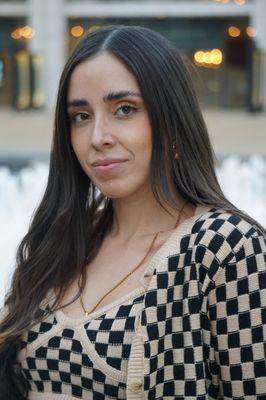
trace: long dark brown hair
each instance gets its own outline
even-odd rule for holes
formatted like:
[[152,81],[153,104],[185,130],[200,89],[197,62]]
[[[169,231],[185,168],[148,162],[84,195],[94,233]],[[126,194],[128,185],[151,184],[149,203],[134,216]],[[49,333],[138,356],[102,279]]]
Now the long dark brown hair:
[[[221,208],[251,223],[265,234],[264,228],[256,221],[237,208],[226,199],[217,180],[215,171],[216,161],[206,128],[193,87],[190,76],[179,52],[167,39],[155,31],[139,26],[109,25],[95,30],[87,35],[78,43],[66,64],[61,77],[58,93],[55,116],[54,131],[50,160],[48,180],[44,195],[32,218],[28,232],[19,245],[16,257],[16,267],[10,289],[5,298],[5,315],[0,325],[0,399],[11,400],[27,399],[27,387],[22,378],[20,370],[16,368],[16,354],[20,346],[20,335],[40,319],[38,312],[40,305],[52,288],[56,290],[57,296],[51,308],[51,312],[58,306],[66,290],[78,275],[85,274],[85,267],[96,255],[106,233],[112,225],[113,215],[112,199],[106,197],[98,191],[94,184],[82,169],[71,146],[70,129],[66,106],[70,75],[78,63],[104,51],[114,54],[136,78],[149,114],[153,137],[153,144],[151,164],[151,184],[154,195],[161,206],[165,202],[178,210],[177,193],[194,205],[199,204]],[[180,157],[179,161],[175,160],[172,148],[174,142]],[[173,183],[176,193],[170,190]]]

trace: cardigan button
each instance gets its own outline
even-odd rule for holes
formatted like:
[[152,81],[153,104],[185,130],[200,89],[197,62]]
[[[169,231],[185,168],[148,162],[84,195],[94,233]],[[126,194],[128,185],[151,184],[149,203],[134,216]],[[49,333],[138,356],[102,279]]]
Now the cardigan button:
[[142,385],[142,383],[140,379],[132,379],[129,383],[129,389],[133,392],[135,393],[139,391]]
[[140,327],[141,320],[140,322],[140,315],[137,315],[135,319],[135,331],[139,329],[138,328]]

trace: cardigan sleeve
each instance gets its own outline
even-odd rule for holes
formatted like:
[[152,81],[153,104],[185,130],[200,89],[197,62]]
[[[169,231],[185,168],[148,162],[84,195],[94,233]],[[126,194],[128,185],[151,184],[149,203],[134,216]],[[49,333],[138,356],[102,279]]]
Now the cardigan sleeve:
[[266,399],[266,277],[266,245],[264,236],[256,234],[244,239],[241,246],[231,259],[223,265],[214,279],[207,297],[207,312],[206,317],[209,328],[209,339],[204,343],[209,379],[214,390],[213,398],[245,400],[259,400]]

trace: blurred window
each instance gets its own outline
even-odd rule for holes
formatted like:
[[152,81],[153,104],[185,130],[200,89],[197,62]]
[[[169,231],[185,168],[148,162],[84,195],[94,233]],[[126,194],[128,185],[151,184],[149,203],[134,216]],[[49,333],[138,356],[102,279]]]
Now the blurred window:
[[15,77],[17,72],[16,69],[15,56],[18,52],[27,50],[28,44],[26,40],[20,39],[19,40],[12,38],[12,33],[15,32],[18,27],[22,27],[26,25],[26,18],[21,18],[1,17],[0,20],[0,106],[12,106],[14,99],[16,81]]
[[[249,104],[251,70],[253,59],[252,55],[253,41],[246,33],[246,29],[249,24],[248,17],[194,18],[172,18],[163,16],[159,18],[81,18],[69,19],[68,41],[70,53],[76,43],[85,32],[104,25],[113,24],[141,25],[156,30],[170,39],[180,50],[189,68],[202,105],[209,108],[246,108]],[[232,38],[227,31],[231,26],[235,27],[238,36]],[[80,35],[74,36],[75,28],[79,27]],[[200,52],[199,57],[194,56]]]

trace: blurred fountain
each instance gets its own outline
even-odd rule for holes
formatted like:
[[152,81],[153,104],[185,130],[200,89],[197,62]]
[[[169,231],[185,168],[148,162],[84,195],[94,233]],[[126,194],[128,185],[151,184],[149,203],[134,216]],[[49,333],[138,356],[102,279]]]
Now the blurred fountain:
[[226,196],[232,203],[258,221],[264,226],[266,226],[266,157],[256,155],[242,158],[237,156],[231,156],[224,158],[221,162],[217,171],[217,176],[220,184]]
[[0,269],[1,273],[0,286],[0,308],[3,302],[4,293],[7,291],[12,275],[15,263],[15,254],[20,241],[26,233],[32,214],[43,194],[48,175],[48,168],[46,164],[34,163],[32,165],[22,169],[17,173],[11,173],[10,169],[5,166],[0,166]]
[[[10,169],[5,166],[0,166],[0,266],[1,270],[0,291],[0,306],[3,304],[4,294],[8,289],[14,268],[15,262],[15,254],[20,241],[27,231],[32,214],[42,197],[47,182],[48,172],[48,164],[36,162],[14,173]],[[266,160],[264,156],[254,155],[243,159],[237,156],[229,156],[221,159],[217,169],[217,176],[222,188],[228,199],[238,207],[246,212],[266,227]]]

